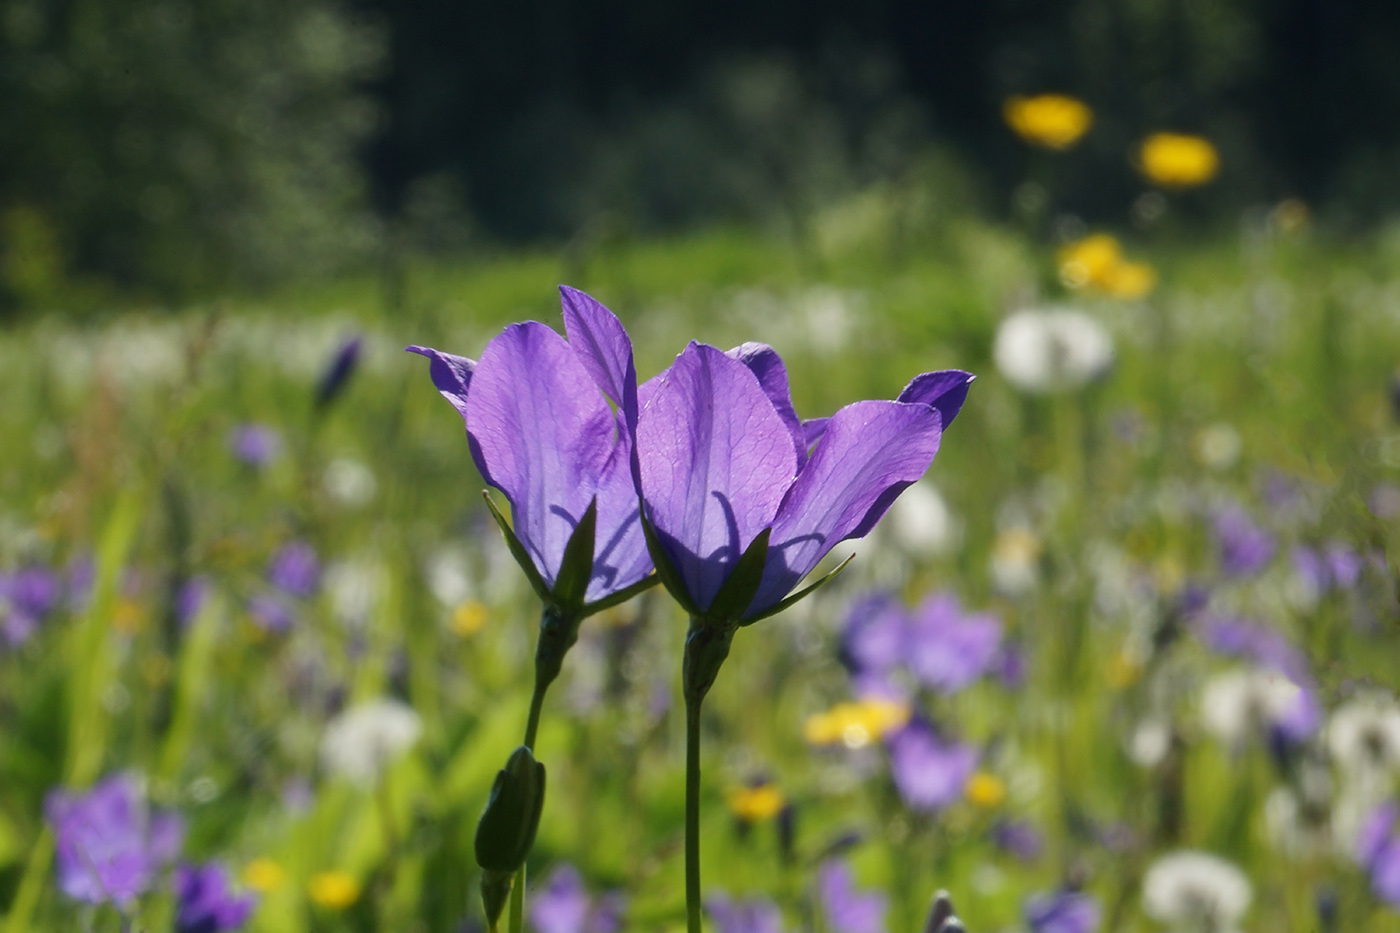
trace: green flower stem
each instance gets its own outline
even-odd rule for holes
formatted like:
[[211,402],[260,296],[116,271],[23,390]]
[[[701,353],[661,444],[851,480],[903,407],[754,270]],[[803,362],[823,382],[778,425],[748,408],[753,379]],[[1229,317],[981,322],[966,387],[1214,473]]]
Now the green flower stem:
[[526,880],[526,867],[522,864],[513,882],[508,909],[509,913],[509,919],[508,928],[511,933],[523,933],[523,911],[524,891]]
[[700,721],[701,705],[729,652],[735,628],[731,625],[717,624],[692,616],[685,646],[682,675],[686,714],[686,754],[685,849],[687,933],[702,933],[699,825],[700,779]]

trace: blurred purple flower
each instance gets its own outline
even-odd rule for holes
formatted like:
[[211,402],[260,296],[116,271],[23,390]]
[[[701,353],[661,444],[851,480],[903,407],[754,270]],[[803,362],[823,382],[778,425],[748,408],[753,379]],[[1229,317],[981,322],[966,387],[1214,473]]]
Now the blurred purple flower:
[[908,664],[915,677],[927,687],[948,694],[956,693],[975,681],[990,669],[998,655],[1001,642],[1001,623],[991,614],[964,614],[955,596],[948,594],[932,594],[914,611],[909,625]]
[[723,891],[712,893],[704,904],[714,923],[717,933],[783,933],[784,927],[781,909],[771,900],[762,896],[743,900],[733,900]]
[[251,467],[260,468],[267,466],[280,455],[284,443],[279,432],[269,426],[255,423],[246,423],[235,426],[230,432],[227,439],[228,448],[234,457],[241,462]]
[[834,933],[885,933],[884,919],[889,900],[883,893],[875,891],[862,892],[856,889],[852,871],[848,863],[841,860],[831,859],[819,866],[817,882],[818,895],[826,920],[827,927]]
[[1017,642],[1004,642],[993,664],[993,670],[1005,688],[1016,690],[1023,686],[1029,671],[1029,662],[1024,649]]
[[487,483],[504,493],[511,506],[514,531],[547,588],[554,588],[568,541],[593,500],[598,502],[594,564],[584,601],[593,603],[641,581],[652,569],[639,518],[638,499],[632,473],[632,440],[638,412],[638,393],[631,341],[615,315],[591,297],[572,288],[560,287],[567,341],[551,328],[536,322],[513,324],[487,345],[478,362],[417,345],[406,348],[429,358],[433,384],[464,418],[472,458]]
[[1215,517],[1214,529],[1219,551],[1221,571],[1228,577],[1243,577],[1255,575],[1267,566],[1275,553],[1275,542],[1271,535],[1253,522],[1245,511],[1237,506],[1231,506],[1221,510]]
[[39,566],[30,566],[6,575],[0,573],[0,633],[11,646],[17,646],[27,640],[33,632],[56,608],[62,596],[62,583],[57,573]]
[[293,626],[296,616],[295,608],[282,595],[270,592],[255,595],[248,600],[247,611],[256,625],[265,631],[275,633],[282,633],[287,631]]
[[1194,629],[1199,639],[1209,650],[1225,656],[1248,659],[1267,669],[1277,671],[1301,687],[1308,687],[1314,683],[1309,664],[1304,653],[1295,646],[1282,634],[1265,624],[1237,617],[1207,614],[1196,620]]
[[178,589],[175,600],[176,617],[179,625],[183,628],[193,622],[203,608],[212,588],[209,578],[202,575],[197,575],[186,580]]
[[617,933],[621,928],[626,905],[623,895],[616,891],[603,894],[596,901],[587,893],[577,870],[571,865],[566,864],[558,867],[532,896],[528,920],[537,933]]
[[974,771],[979,757],[977,749],[964,743],[944,742],[925,724],[915,720],[888,739],[892,777],[902,798],[910,808],[922,811],[940,810],[961,799],[967,781]]
[[1031,822],[1023,820],[1004,820],[997,823],[991,831],[992,842],[1000,849],[1009,853],[1022,862],[1031,862],[1037,860],[1044,849],[1044,842],[1041,834]]
[[175,814],[150,814],[134,778],[120,773],[103,780],[84,795],[52,790],[45,800],[45,815],[55,834],[59,886],[68,897],[90,904],[112,903],[123,907],[151,887],[158,872],[176,856],[183,839],[183,821]]
[[1043,893],[1030,897],[1024,907],[1024,915],[1031,933],[1096,933],[1100,926],[1102,912],[1098,901],[1091,896],[1077,891],[1063,890],[1055,892]]
[[358,366],[363,344],[363,338],[357,335],[344,340],[331,358],[318,383],[315,398],[317,408],[325,408],[343,392]]
[[210,862],[201,866],[192,864],[177,866],[174,876],[174,890],[177,900],[177,913],[174,933],[222,933],[239,929],[251,914],[257,902],[252,895],[237,895],[231,890],[229,874],[226,868],[218,862]]
[[841,640],[841,652],[844,660],[853,674],[883,677],[907,661],[906,651],[909,638],[907,611],[897,599],[885,594],[866,596],[856,601],[849,610]]
[[320,584],[321,568],[318,556],[314,548],[307,542],[293,541],[283,546],[274,554],[267,571],[268,578],[272,585],[293,596],[305,598],[314,595]]
[[904,489],[921,477],[933,462],[944,428],[950,425],[966,397],[972,375],[955,370],[919,375],[895,401],[861,401],[845,406],[832,417],[803,423],[793,408],[785,366],[776,352],[765,344],[749,343],[727,352],[692,341],[668,369],[639,388],[640,413],[636,421],[636,481],[660,552],[675,572],[673,596],[704,616],[743,554],[764,530],[771,534],[763,571],[754,596],[726,622],[753,620],[780,603],[839,541],[866,536]]
[[1355,847],[1356,858],[1369,875],[1373,891],[1379,899],[1396,908],[1400,908],[1400,837],[1396,833],[1396,823],[1400,810],[1394,802],[1387,801],[1368,814],[1359,830]]

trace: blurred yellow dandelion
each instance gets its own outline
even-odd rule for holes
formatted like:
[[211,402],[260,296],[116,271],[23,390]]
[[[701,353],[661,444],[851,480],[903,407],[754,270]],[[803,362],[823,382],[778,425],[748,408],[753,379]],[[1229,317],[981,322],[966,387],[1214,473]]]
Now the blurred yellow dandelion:
[[1028,97],[1012,96],[1003,104],[1003,117],[1010,127],[1023,141],[1055,150],[1069,149],[1086,133],[1093,123],[1093,111],[1083,102],[1070,96],[1058,94],[1043,94]]
[[746,822],[759,822],[774,818],[782,809],[787,801],[781,792],[773,783],[765,782],[754,786],[737,788],[730,791],[727,799],[730,810],[740,819]]
[[907,702],[882,698],[867,698],[853,703],[841,703],[822,713],[815,714],[806,720],[803,731],[805,739],[811,744],[824,746],[842,744],[852,749],[866,746],[906,724],[910,716],[910,708]]
[[145,620],[145,613],[140,603],[130,598],[124,597],[117,600],[113,610],[112,624],[114,629],[120,633],[129,635],[138,633],[144,626]]
[[466,600],[456,606],[452,613],[450,620],[450,627],[454,634],[463,637],[469,637],[480,631],[484,626],[489,616],[488,610],[484,604],[476,600]]
[[1140,169],[1147,179],[1160,187],[1182,189],[1198,186],[1212,180],[1219,172],[1220,162],[1217,148],[1208,140],[1199,136],[1163,132],[1150,135],[1142,144],[1139,155]]
[[1096,233],[1069,244],[1061,250],[1059,257],[1059,277],[1066,287],[1077,290],[1086,289],[1116,298],[1132,300],[1147,296],[1156,286],[1156,272],[1149,264],[1125,260],[1120,242],[1110,234]]
[[967,781],[964,788],[965,797],[975,806],[985,809],[991,809],[1000,805],[1005,799],[1007,791],[1004,783],[998,776],[985,772],[980,771],[973,774]]
[[308,884],[308,893],[312,901],[318,905],[333,910],[341,910],[351,905],[358,899],[360,892],[359,882],[347,872],[337,870],[320,873],[312,877]]
[[252,860],[245,865],[242,874],[243,883],[248,887],[263,894],[271,893],[281,887],[285,881],[285,872],[277,862],[265,857],[261,857]]

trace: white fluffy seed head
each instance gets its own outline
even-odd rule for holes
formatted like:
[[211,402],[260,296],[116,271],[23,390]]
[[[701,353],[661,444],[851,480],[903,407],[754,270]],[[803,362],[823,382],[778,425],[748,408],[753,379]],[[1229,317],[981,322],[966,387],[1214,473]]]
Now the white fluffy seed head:
[[1233,864],[1217,856],[1200,851],[1182,850],[1165,855],[1155,861],[1144,876],[1142,892],[1144,913],[1185,933],[1234,933],[1252,898],[1252,888],[1246,876]]
[[993,351],[995,363],[1005,378],[1019,389],[1034,393],[1054,392],[1080,387],[1101,375],[1112,363],[1114,350],[1111,336],[1098,322],[1081,312],[1054,309],[1017,311],[1004,319],[997,331]]
[[320,752],[323,765],[330,772],[361,785],[373,785],[384,771],[406,753],[418,740],[422,727],[419,715],[403,703],[390,699],[376,699],[350,708],[340,713],[329,722],[321,741]]

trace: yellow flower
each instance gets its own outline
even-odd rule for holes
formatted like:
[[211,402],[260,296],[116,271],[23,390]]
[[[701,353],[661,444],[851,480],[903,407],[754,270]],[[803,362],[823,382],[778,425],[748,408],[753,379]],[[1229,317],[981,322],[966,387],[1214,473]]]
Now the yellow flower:
[[1198,136],[1163,132],[1152,134],[1143,142],[1140,152],[1140,170],[1151,182],[1161,187],[1182,189],[1201,185],[1213,179],[1219,171],[1220,161],[1218,151],[1210,141]]
[[468,637],[475,634],[481,630],[487,621],[489,614],[485,605],[478,600],[467,600],[455,607],[450,620],[450,628],[457,636]]
[[1083,102],[1075,98],[1058,94],[1043,94],[1029,97],[1012,96],[1003,104],[1003,115],[1010,128],[1026,142],[1056,150],[1064,150],[1073,146],[1091,127],[1093,120],[1092,110]]
[[1119,652],[1110,659],[1105,674],[1109,686],[1115,689],[1124,689],[1131,686],[1138,681],[1142,672],[1142,667],[1139,661],[1125,652]]
[[320,906],[334,910],[341,910],[351,905],[358,899],[360,892],[359,882],[347,872],[336,870],[317,874],[311,878],[308,884],[308,893],[313,902]]
[[842,703],[823,713],[814,714],[805,721],[803,733],[806,740],[813,745],[829,745],[842,744],[851,749],[863,747],[906,724],[910,716],[910,706],[902,701],[879,698],[867,698],[853,703]]
[[249,862],[244,868],[242,874],[242,879],[245,885],[254,890],[264,894],[270,893],[281,887],[285,880],[285,872],[276,862],[268,858],[260,857]]
[[112,627],[121,634],[132,635],[138,633],[144,626],[146,620],[144,610],[140,603],[128,597],[122,597],[117,600],[113,609]]
[[1006,788],[1004,782],[998,777],[989,773],[980,771],[973,774],[966,783],[964,790],[965,795],[972,804],[980,808],[987,809],[995,808],[1003,802],[1006,796]]
[[786,802],[780,790],[773,783],[765,782],[756,786],[737,788],[730,791],[728,795],[728,804],[732,812],[744,822],[760,822],[773,818],[782,810]]
[[1152,291],[1156,284],[1156,272],[1149,264],[1125,260],[1120,243],[1110,234],[1097,233],[1070,244],[1060,251],[1059,270],[1061,281],[1068,287],[1074,289],[1090,289],[1115,298],[1131,300],[1143,297]]

